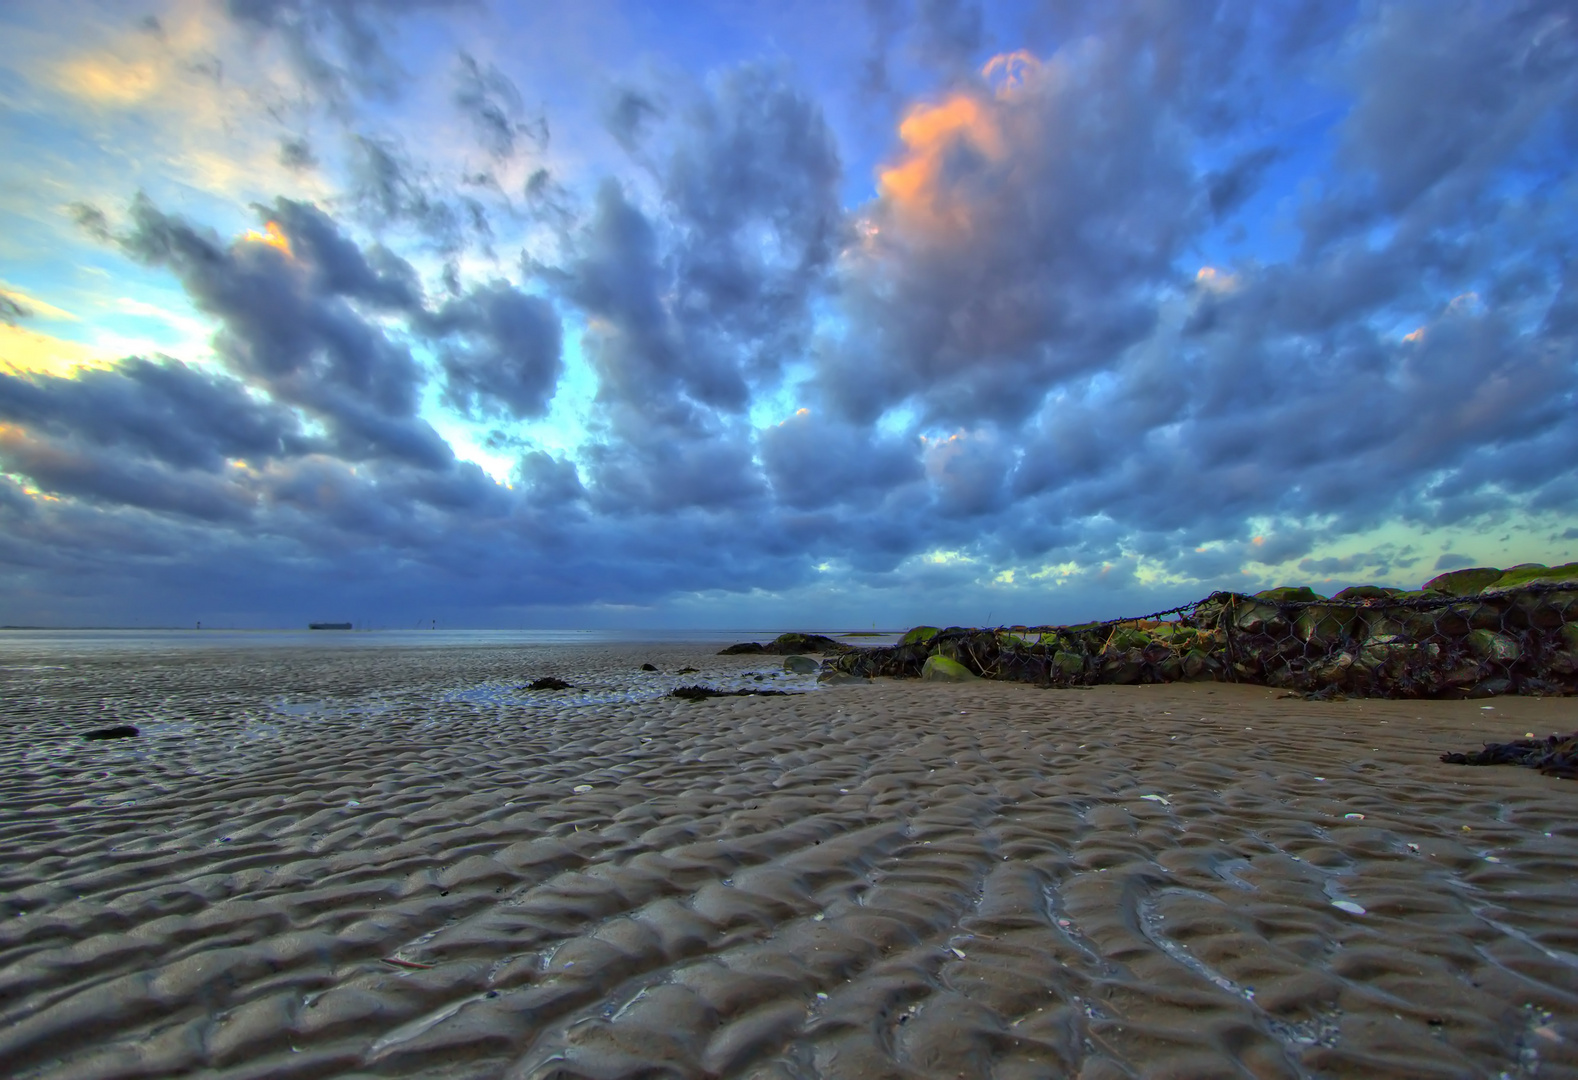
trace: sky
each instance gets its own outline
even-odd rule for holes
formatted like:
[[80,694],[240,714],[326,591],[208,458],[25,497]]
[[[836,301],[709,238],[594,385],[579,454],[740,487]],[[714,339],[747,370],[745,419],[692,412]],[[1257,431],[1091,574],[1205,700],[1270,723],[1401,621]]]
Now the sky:
[[1318,0],[686,0],[542,0],[8,0],[0,9],[0,624],[282,626],[347,618],[359,626],[816,628],[1058,623],[1147,613],[1227,589],[1375,583],[1413,588],[1448,568],[1578,559],[1578,17],[1566,0],[1323,3]]

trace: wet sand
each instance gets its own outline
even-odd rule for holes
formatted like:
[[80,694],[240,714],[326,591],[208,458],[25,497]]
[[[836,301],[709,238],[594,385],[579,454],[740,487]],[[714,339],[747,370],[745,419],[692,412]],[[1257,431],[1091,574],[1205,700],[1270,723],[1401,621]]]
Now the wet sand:
[[[776,660],[669,647],[223,652],[12,657],[0,670],[0,1068],[9,1077],[1083,1077],[1578,1077],[1578,784],[1517,769],[1443,766],[1440,752],[1578,726],[1573,700],[1313,703],[1216,683],[1049,692],[1021,685],[881,682],[784,697],[683,702],[655,696],[675,681],[774,685]],[[122,722],[145,729],[138,739],[85,743],[77,733]],[[551,673],[584,689],[523,695],[514,686]]]

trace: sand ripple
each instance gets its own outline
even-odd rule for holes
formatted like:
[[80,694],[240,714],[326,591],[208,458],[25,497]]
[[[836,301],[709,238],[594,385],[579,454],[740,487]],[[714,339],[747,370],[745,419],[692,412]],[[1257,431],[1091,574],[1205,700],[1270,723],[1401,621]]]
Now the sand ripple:
[[[1578,1077],[1578,784],[1518,770],[1444,767],[1439,752],[1572,725],[1566,701],[1303,703],[1251,688],[1209,685],[1042,691],[1024,686],[872,684],[786,697],[680,702],[660,697],[686,662],[703,669],[683,681],[787,684],[762,658],[719,658],[681,646],[591,649],[395,649],[336,656],[299,651],[14,658],[0,673],[0,1075],[24,1077],[818,1077]],[[77,733],[124,722],[144,729],[140,738],[88,744]],[[582,689],[533,696],[513,688],[549,673]]]

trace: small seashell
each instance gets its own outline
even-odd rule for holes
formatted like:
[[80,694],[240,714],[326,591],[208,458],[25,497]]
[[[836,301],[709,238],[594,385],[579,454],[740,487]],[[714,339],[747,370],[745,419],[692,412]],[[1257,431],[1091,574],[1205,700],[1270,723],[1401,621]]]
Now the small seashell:
[[593,785],[589,784],[581,784],[576,786],[571,790],[575,793],[585,793],[593,790]]
[[1366,909],[1360,905],[1354,902],[1346,900],[1332,900],[1331,905],[1345,912],[1356,915],[1362,915],[1366,914]]

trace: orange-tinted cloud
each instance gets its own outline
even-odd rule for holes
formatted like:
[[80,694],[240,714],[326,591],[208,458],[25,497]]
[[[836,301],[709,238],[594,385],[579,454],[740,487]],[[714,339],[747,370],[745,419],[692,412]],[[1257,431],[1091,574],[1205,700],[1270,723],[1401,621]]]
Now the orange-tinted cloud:
[[965,146],[993,164],[1002,162],[1008,155],[1007,142],[990,103],[964,92],[935,105],[919,105],[912,109],[899,127],[899,135],[906,147],[904,160],[879,174],[879,192],[896,212],[920,225],[966,227],[969,222],[969,208],[949,191],[945,170],[950,154]]
[[289,239],[275,221],[269,220],[265,225],[263,231],[250,230],[241,238],[241,242],[264,244],[278,249],[288,257],[292,258],[293,254]]

